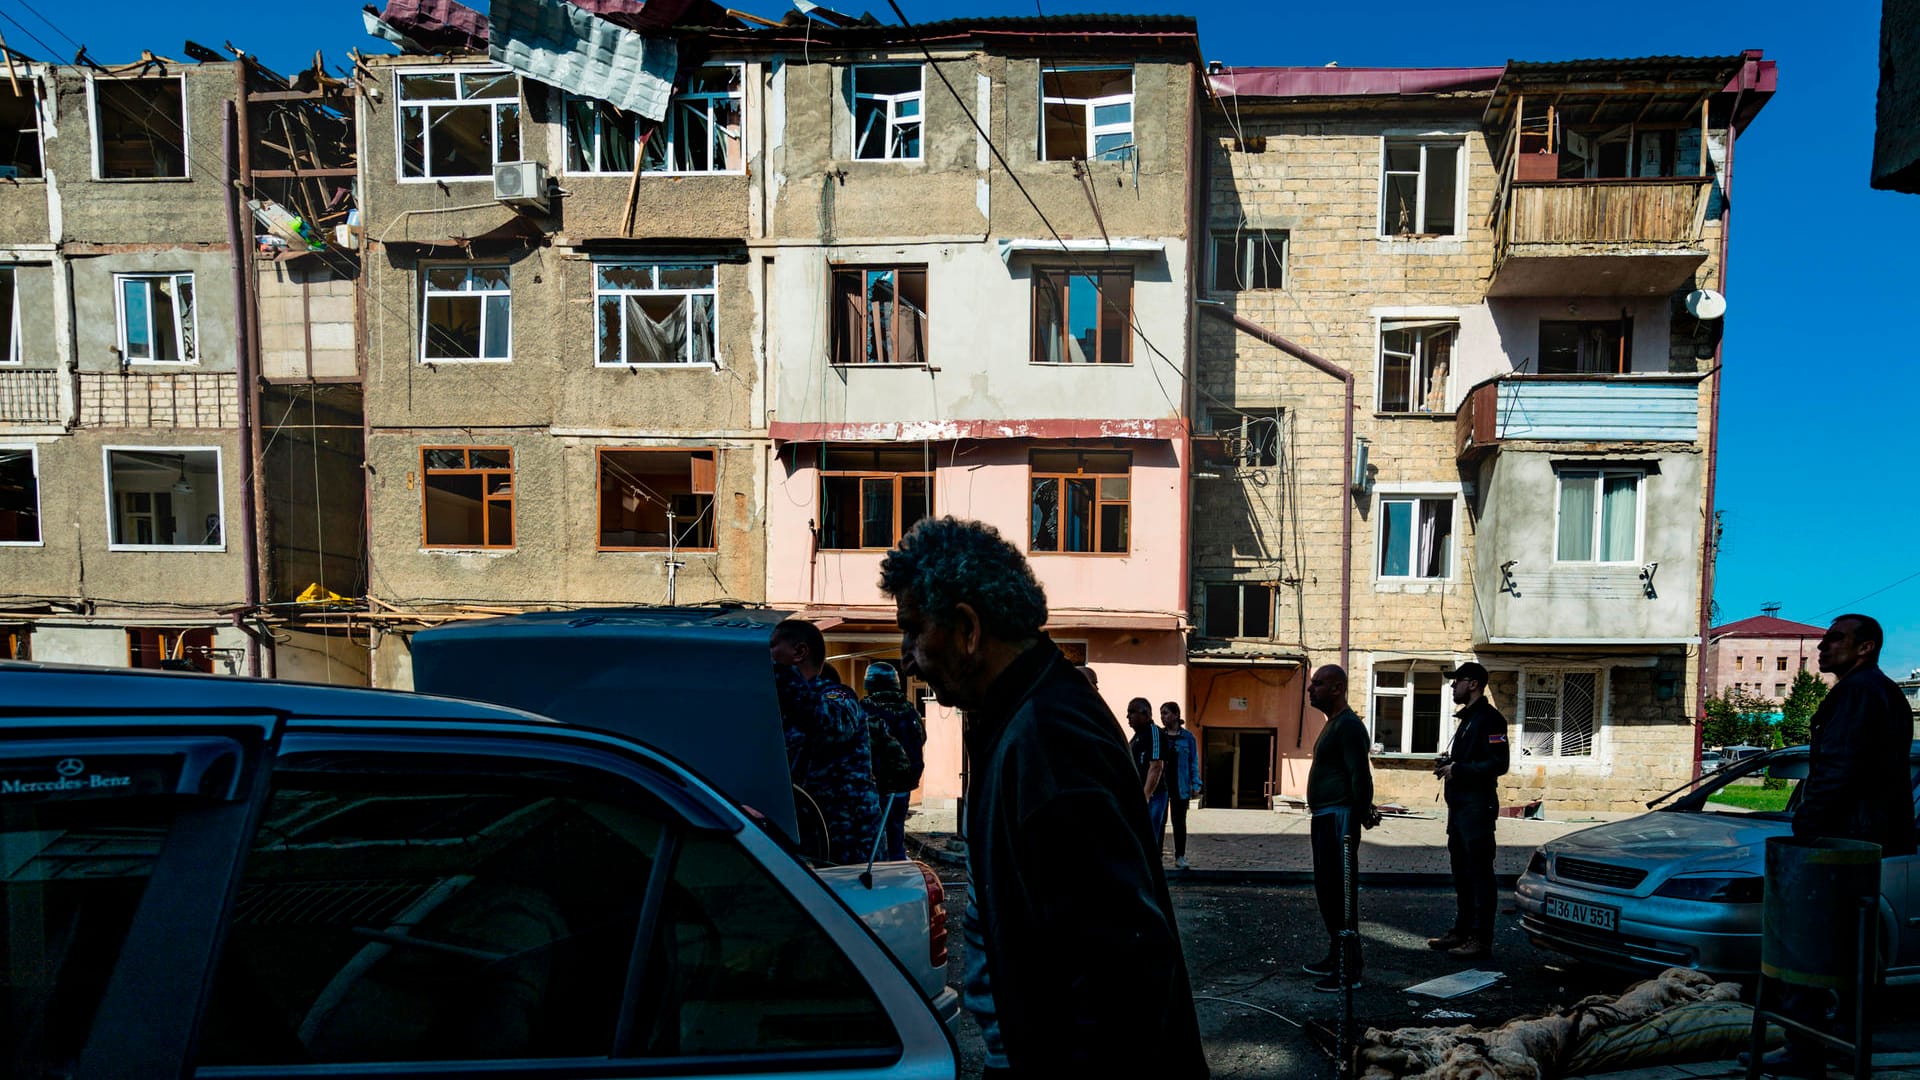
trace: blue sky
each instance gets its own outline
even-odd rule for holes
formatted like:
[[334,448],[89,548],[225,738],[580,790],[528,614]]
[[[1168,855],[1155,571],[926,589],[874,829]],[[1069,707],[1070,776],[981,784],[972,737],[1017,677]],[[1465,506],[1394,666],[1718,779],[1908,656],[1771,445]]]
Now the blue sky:
[[[1736,147],[1718,502],[1726,527],[1715,596],[1728,622],[1778,600],[1786,617],[1818,623],[1849,607],[1877,615],[1889,632],[1884,667],[1899,678],[1920,665],[1920,491],[1910,472],[1920,445],[1920,364],[1910,352],[1920,266],[1920,196],[1875,192],[1868,185],[1877,83],[1879,4],[1860,0],[1811,6],[1800,0],[1718,5],[1622,0],[1597,8],[1518,2],[1467,4],[1378,0],[1363,7],[1226,0],[1143,3],[1107,1],[1077,10],[1192,13],[1199,19],[1204,56],[1233,65],[1476,66],[1505,62],[1664,54],[1716,55],[1757,47],[1780,65],[1780,91]],[[0,0],[0,34],[28,54],[70,59],[77,38],[103,63],[134,59],[142,48],[179,58],[183,37],[216,47],[228,39],[286,73],[305,66],[316,47],[337,63],[350,47],[389,51],[361,30],[359,4],[329,0],[245,8],[204,0],[68,8],[45,0]],[[900,0],[915,22],[963,15],[1069,13],[1061,4]],[[773,18],[784,10],[769,0],[732,0],[739,7]]]

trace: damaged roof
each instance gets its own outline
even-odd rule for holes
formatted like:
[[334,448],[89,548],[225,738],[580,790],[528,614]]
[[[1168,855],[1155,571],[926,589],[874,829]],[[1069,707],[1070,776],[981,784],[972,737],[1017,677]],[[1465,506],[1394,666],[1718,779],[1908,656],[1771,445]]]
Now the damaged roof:
[[1738,54],[1706,57],[1664,56],[1580,59],[1560,61],[1509,61],[1488,104],[1484,119],[1489,124],[1501,123],[1515,99],[1523,95],[1550,96],[1561,112],[1591,110],[1587,123],[1677,120],[1694,113],[1704,101],[1718,94],[1746,94],[1735,122],[1743,127],[1773,93],[1777,74],[1774,62],[1761,59],[1759,49]]
[[992,40],[998,48],[1016,51],[1024,39],[1051,49],[1065,42],[1076,41],[1092,45],[1174,45],[1198,58],[1198,23],[1192,16],[1101,13],[1048,16],[1004,16],[948,19],[907,26],[875,22],[836,27],[795,13],[781,27],[711,27],[704,30],[716,39],[757,42],[790,42],[821,46],[860,46],[978,40]]
[[1505,69],[1498,67],[1428,68],[1356,67],[1233,67],[1209,74],[1209,86],[1215,98],[1293,98],[1389,96],[1403,97],[1464,94],[1486,94],[1494,88]]

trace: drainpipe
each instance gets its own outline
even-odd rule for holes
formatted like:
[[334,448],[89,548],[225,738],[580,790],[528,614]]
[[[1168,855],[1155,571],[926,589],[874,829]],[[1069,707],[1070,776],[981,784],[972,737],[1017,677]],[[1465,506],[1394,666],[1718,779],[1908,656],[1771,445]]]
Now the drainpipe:
[[[255,441],[255,420],[251,390],[254,380],[247,316],[249,309],[246,276],[246,250],[239,203],[240,194],[234,183],[238,175],[236,105],[229,99],[223,114],[223,177],[228,185],[225,202],[232,261],[232,276],[236,317],[235,354],[242,471],[241,500],[241,542],[243,559],[246,614],[256,613],[260,604],[258,535],[255,492],[258,463],[252,451]],[[257,677],[261,674],[261,646],[257,637],[249,633],[247,648],[247,675]]]
[[[1709,411],[1710,439],[1706,448],[1706,480],[1699,613],[1699,643],[1696,661],[1696,707],[1694,721],[1693,774],[1698,779],[1707,692],[1707,658],[1710,632],[1716,540],[1717,446],[1720,434],[1720,411],[1725,329],[1716,343],[1712,369]],[[1753,81],[1758,51],[1748,50],[1741,72],[1740,83],[1728,120],[1726,160],[1722,185],[1722,212],[1719,248],[1719,292],[1727,294],[1729,272],[1728,261],[1736,131],[1746,88]]]
[[1348,502],[1348,485],[1352,472],[1355,417],[1355,386],[1353,374],[1314,352],[1223,307],[1203,304],[1200,310],[1232,325],[1239,330],[1342,381],[1345,395],[1343,418],[1343,469],[1337,480],[1341,507],[1340,633],[1339,664],[1344,670],[1349,664],[1352,579],[1352,509]]
[[[1183,375],[1180,481],[1179,550],[1181,555],[1176,608],[1191,622],[1193,475],[1194,470],[1193,421],[1197,404],[1197,331],[1190,304],[1184,317],[1183,334],[1186,346]],[[1199,253],[1204,240],[1199,229],[1198,192],[1211,190],[1209,186],[1196,187],[1194,170],[1188,168],[1184,173],[1187,294],[1193,296],[1200,265]],[[1198,102],[1203,75],[1197,70],[1190,78],[1186,134],[1189,155],[1198,155],[1203,164],[1211,158],[1207,148],[1203,145]],[[1182,633],[1182,663],[1184,668],[1185,641]]]

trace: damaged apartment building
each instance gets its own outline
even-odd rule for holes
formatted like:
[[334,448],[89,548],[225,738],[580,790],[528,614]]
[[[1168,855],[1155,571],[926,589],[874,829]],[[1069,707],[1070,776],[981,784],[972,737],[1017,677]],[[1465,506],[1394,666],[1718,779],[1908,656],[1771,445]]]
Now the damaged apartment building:
[[1189,694],[1203,747],[1207,805],[1257,806],[1300,794],[1320,716],[1305,709],[1302,683],[1310,664],[1345,664],[1353,703],[1372,731],[1381,800],[1428,805],[1437,789],[1431,770],[1454,730],[1446,670],[1473,659],[1491,671],[1490,698],[1510,718],[1513,761],[1501,802],[1628,810],[1694,775],[1703,615],[1711,592],[1712,501],[1734,146],[1774,91],[1775,66],[1754,52],[1721,57],[1600,60],[1457,69],[1216,68],[1200,183],[1206,193],[1207,270],[1199,291],[1193,577],[1196,605]]
[[[868,662],[898,656],[899,633],[876,578],[882,552],[927,514],[982,518],[1030,553],[1051,601],[1055,640],[1109,674],[1115,695],[1178,699],[1184,686],[1189,164],[1201,106],[1195,24],[1190,18],[1080,17],[959,20],[909,28],[815,12],[775,24],[692,3],[667,14],[602,3],[541,23],[536,2],[491,5],[489,21],[401,2],[373,16],[374,31],[404,44],[407,55],[366,59],[375,89],[362,97],[371,595],[396,632],[377,635],[375,683],[409,684],[403,615],[422,620],[551,605],[765,602],[818,620],[842,676],[857,685]],[[914,687],[930,711],[926,798],[956,798],[961,774],[958,716]]]
[[[7,582],[0,617],[6,656],[110,665],[253,673],[314,674],[324,667],[325,643],[299,640],[268,626],[275,607],[317,580],[357,593],[357,522],[336,512],[360,504],[357,394],[346,399],[337,423],[352,437],[317,446],[318,418],[335,404],[304,392],[317,378],[357,379],[351,263],[301,267],[283,233],[349,215],[353,180],[351,116],[338,107],[344,83],[316,70],[289,81],[239,54],[223,55],[189,43],[187,63],[147,54],[127,65],[43,63],[12,52],[0,90],[0,287],[8,309],[0,355],[0,575]],[[299,477],[299,507],[262,495],[263,479],[270,470]],[[261,419],[273,424],[271,445],[263,444]]]

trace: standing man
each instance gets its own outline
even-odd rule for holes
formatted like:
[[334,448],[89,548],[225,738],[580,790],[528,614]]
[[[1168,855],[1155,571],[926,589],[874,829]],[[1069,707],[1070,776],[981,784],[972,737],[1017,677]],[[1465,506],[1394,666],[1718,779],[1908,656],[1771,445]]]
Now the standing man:
[[1310,835],[1316,898],[1330,940],[1326,957],[1303,966],[1308,974],[1323,976],[1313,986],[1322,993],[1361,988],[1362,963],[1358,933],[1358,851],[1361,829],[1374,808],[1369,756],[1372,741],[1364,725],[1347,704],[1347,674],[1338,665],[1325,665],[1316,671],[1308,684],[1309,703],[1329,718],[1314,744],[1307,784],[1307,798],[1311,814]]
[[1148,810],[1148,817],[1156,837],[1163,836],[1167,804],[1165,781],[1167,758],[1166,745],[1161,730],[1153,724],[1151,703],[1145,697],[1134,697],[1128,705],[1128,722],[1134,733],[1128,745],[1141,780]]
[[[1862,614],[1844,614],[1834,620],[1818,645],[1819,669],[1838,678],[1810,720],[1809,773],[1800,786],[1800,800],[1792,820],[1794,836],[1851,839],[1879,844],[1884,858],[1913,854],[1916,850],[1909,766],[1913,716],[1898,686],[1878,668],[1885,635],[1877,620]],[[1819,1041],[1789,1030],[1785,1048],[1763,1055],[1762,1071],[1779,1075],[1819,1077],[1826,1074],[1825,1050]],[[1788,985],[1781,1004],[1784,1012],[1812,1025],[1822,1023],[1836,1002],[1830,990]]]
[[891,663],[873,662],[867,666],[864,678],[867,695],[863,702],[872,733],[876,727],[898,749],[900,760],[883,768],[883,756],[875,751],[875,779],[882,801],[884,844],[884,858],[893,861],[905,860],[904,824],[911,792],[919,786],[924,770],[924,749],[926,734],[922,717],[904,693],[897,670]]
[[826,647],[818,627],[803,619],[789,618],[776,625],[769,638],[792,781],[814,801],[827,828],[830,856],[838,864],[862,863],[870,858],[877,833],[879,803],[873,775],[867,718],[858,698],[825,667]]
[[1450,673],[1454,703],[1458,706],[1456,730],[1448,751],[1438,757],[1434,774],[1443,781],[1447,814],[1447,838],[1458,913],[1453,927],[1440,937],[1428,939],[1428,947],[1460,960],[1477,961],[1490,957],[1497,909],[1497,890],[1494,870],[1496,821],[1499,813],[1497,778],[1509,771],[1510,757],[1506,718],[1484,697],[1489,672],[1477,662],[1466,662]]
[[1202,794],[1196,741],[1192,733],[1186,730],[1179,703],[1170,701],[1161,705],[1160,714],[1168,765],[1163,775],[1163,788],[1172,825],[1176,869],[1190,869],[1184,854],[1187,835],[1186,820],[1189,800]]
[[988,1070],[1033,1077],[1145,1075],[1161,1080],[1185,1080],[1207,1074],[1175,917],[1147,820],[1140,778],[1117,739],[1110,710],[1041,630],[1047,615],[1045,596],[1025,558],[988,525],[945,518],[922,520],[885,556],[880,587],[896,601],[905,673],[929,682],[941,700],[965,711],[965,743],[971,764],[965,819],[971,878],[967,938],[965,1000],[987,1036]]

